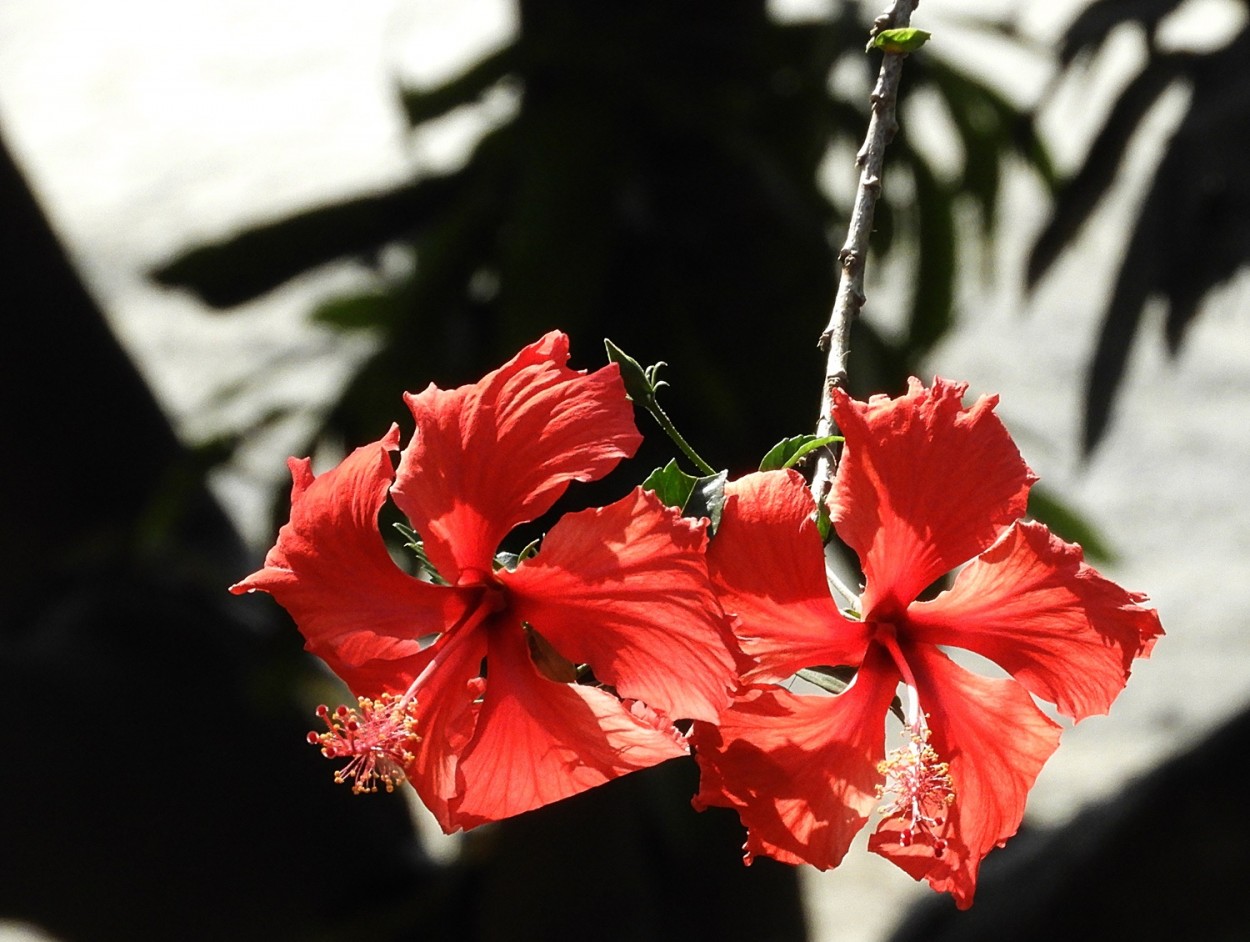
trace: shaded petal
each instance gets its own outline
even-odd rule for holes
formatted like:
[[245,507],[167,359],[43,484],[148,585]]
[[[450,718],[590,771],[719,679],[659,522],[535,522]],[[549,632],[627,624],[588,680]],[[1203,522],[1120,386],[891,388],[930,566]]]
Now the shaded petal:
[[866,617],[897,614],[933,581],[984,551],[1025,511],[1028,490],[1036,478],[1026,466],[1004,425],[993,411],[998,397],[983,396],[968,410],[961,404],[968,385],[937,379],[928,391],[913,377],[907,395],[894,399],[875,395],[867,403],[851,400],[842,390],[835,390],[834,417],[847,442],[830,499],[830,511],[839,536],[859,554],[868,585],[863,601]]
[[459,590],[425,583],[403,573],[392,560],[379,533],[377,518],[393,476],[390,454],[398,448],[398,430],[394,425],[383,439],[356,449],[335,468],[314,478],[308,458],[289,460],[293,480],[291,516],[266,558],[264,567],[230,588],[235,594],[258,590],[270,593],[290,613],[305,637],[307,649],[320,656],[358,695],[403,690],[429,658],[420,651],[419,638],[440,632],[463,616],[471,599]]
[[553,682],[541,676],[531,663],[523,631],[500,624],[493,633],[488,658],[489,676],[476,734],[458,762],[464,791],[452,807],[451,820],[457,827],[470,828],[555,802],[629,773],[689,753],[678,732],[640,704],[626,704],[601,689]]
[[671,718],[695,718],[713,721],[728,704],[735,673],[732,642],[723,613],[707,579],[704,525],[663,506],[653,493],[638,489],[611,506],[566,515],[548,533],[537,556],[522,563],[515,571],[498,574],[512,597],[512,614],[533,626],[565,659],[590,664],[598,680],[612,684],[623,697],[642,700]]
[[623,458],[633,455],[641,440],[615,363],[590,374],[568,369],[568,337],[554,331],[522,350],[516,357],[475,384],[444,391],[432,385],[419,394],[404,395],[416,422],[415,436],[402,455],[392,496],[424,539],[428,555],[443,576],[454,583],[464,569],[489,573],[493,557],[504,536],[518,523],[531,520],[548,510],[572,480],[588,481],[604,476]]
[[708,550],[708,567],[714,586],[726,611],[735,617],[734,630],[744,651],[757,660],[759,666],[744,675],[747,680],[783,680],[801,668],[816,666],[859,665],[867,644],[867,627],[842,615],[830,594],[825,573],[824,549],[813,518],[814,504],[803,478],[794,470],[751,474],[728,484],[721,523]]
[[[962,669],[934,646],[903,644],[903,651],[916,679],[932,735],[931,743],[941,760],[949,763],[955,798],[942,827],[934,834],[918,832],[909,846],[899,844],[899,833],[905,826],[898,818],[886,819],[869,840],[869,849],[890,860],[916,879],[925,878],[936,891],[952,893],[958,908],[967,909],[972,903],[979,866],[986,853],[1016,833],[1024,813],[1027,795],[1042,767],[1059,743],[1060,728],[1037,708],[1027,691],[1013,680],[983,678]],[[934,839],[946,841],[942,855],[935,854]]]
[[1146,655],[1162,632],[1157,612],[1142,605],[1146,596],[1128,592],[1083,563],[1081,547],[1063,542],[1038,523],[1022,523],[1011,529],[1002,540],[960,572],[952,588],[931,601],[912,605],[907,616],[914,639],[969,649],[998,663],[1033,693],[1055,704],[1061,712],[1075,719],[1105,713],[1127,682],[1133,658]]
[[446,635],[437,642],[433,652],[442,654],[442,659],[419,692],[415,710],[417,719],[416,733],[419,738],[409,746],[414,758],[405,768],[407,778],[446,833],[451,833],[459,827],[450,807],[464,791],[464,781],[459,769],[460,758],[477,728],[484,682],[479,678],[481,660],[488,650],[484,632],[474,631],[470,637],[460,639],[454,649],[447,643],[452,639]]
[[691,739],[701,771],[700,790],[693,802],[697,808],[717,805],[735,808],[747,830],[746,855],[763,854],[791,864],[808,863],[822,870],[837,866],[877,803],[876,787],[883,779],[876,766],[884,756],[884,719],[899,676],[877,646],[873,647],[851,686],[835,697],[797,696],[780,687],[753,687],[735,701],[717,726],[696,723]]

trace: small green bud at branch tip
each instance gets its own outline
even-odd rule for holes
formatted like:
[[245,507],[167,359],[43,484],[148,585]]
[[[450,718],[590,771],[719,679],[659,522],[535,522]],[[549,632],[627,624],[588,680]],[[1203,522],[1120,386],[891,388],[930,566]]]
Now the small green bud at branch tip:
[[930,39],[932,34],[926,30],[908,27],[882,30],[872,40],[869,48],[878,48],[887,53],[896,54],[905,54],[913,52],[920,48]]

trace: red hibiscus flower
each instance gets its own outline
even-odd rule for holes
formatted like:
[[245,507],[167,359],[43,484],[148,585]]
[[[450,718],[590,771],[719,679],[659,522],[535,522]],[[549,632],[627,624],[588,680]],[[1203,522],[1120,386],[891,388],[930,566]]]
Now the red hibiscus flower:
[[[873,397],[867,404],[838,395],[834,415],[847,441],[829,504],[837,534],[859,555],[866,583],[862,598],[848,601],[857,618],[847,618],[831,596],[811,496],[795,472],[756,473],[730,485],[720,529],[708,552],[709,569],[744,650],[757,660],[718,728],[698,723],[692,737],[703,776],[695,804],[735,807],[748,829],[746,852],[826,869],[836,865],[876,807],[884,814],[868,847],[967,907],[972,901],[978,867],[986,853],[1016,833],[1028,791],[1058,742],[1059,728],[1034,704],[1034,694],[1075,720],[1105,711],[1126,683],[1133,658],[1146,655],[1163,629],[1142,595],[1125,591],[1082,562],[1081,550],[1022,517],[1033,478],[986,396],[964,409],[965,386],[938,380],[928,391],[916,380],[902,398]],[[797,695],[776,685],[802,668],[847,665],[858,669],[848,688],[833,697]],[[960,667],[942,649],[958,647],[992,660],[1012,678],[986,678]],[[901,683],[904,744],[886,755],[884,719]],[[966,561],[950,589],[929,601],[917,601],[925,588]]]
[[[723,614],[707,580],[704,525],[681,517],[641,489],[610,506],[566,515],[546,534],[539,552],[509,569],[496,566],[498,545],[513,527],[547,512],[572,480],[597,480],[635,451],[640,441],[616,364],[588,375],[567,368],[568,340],[552,332],[473,386],[405,395],[417,428],[394,470],[390,454],[399,448],[398,429],[350,454],[338,467],[314,478],[308,459],[290,461],[294,481],[291,516],[261,569],[231,589],[269,592],[293,615],[308,644],[359,697],[359,707],[320,711],[328,732],[310,735],[326,754],[350,760],[338,778],[353,778],[356,790],[389,789],[406,777],[448,832],[527,811],[689,751],[668,718],[714,721],[728,702],[733,666]],[[378,515],[388,495],[422,538],[425,553],[445,585],[414,578],[395,566],[379,533]]]

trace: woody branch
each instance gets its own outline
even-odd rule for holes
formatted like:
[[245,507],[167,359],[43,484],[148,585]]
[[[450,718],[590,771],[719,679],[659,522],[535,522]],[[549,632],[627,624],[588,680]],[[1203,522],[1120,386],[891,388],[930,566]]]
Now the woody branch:
[[[820,349],[828,352],[816,434],[823,437],[834,433],[831,410],[833,390],[846,386],[850,326],[865,303],[864,286],[865,259],[877,201],[880,195],[885,150],[898,128],[896,113],[898,91],[905,54],[886,51],[871,96],[871,113],[866,139],[855,157],[860,175],[846,240],[838,253],[840,272],[838,288],[829,320],[818,341]],[[876,18],[870,33],[870,43],[882,30],[907,27],[918,0],[895,0],[888,9]],[[836,460],[831,449],[827,448],[820,453],[810,488],[819,506],[829,491]]]

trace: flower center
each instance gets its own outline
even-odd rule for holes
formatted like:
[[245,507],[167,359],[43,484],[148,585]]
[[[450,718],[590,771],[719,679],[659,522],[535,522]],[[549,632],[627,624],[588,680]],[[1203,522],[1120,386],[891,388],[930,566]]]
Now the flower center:
[[899,835],[899,844],[909,847],[920,833],[927,835],[936,857],[942,857],[947,845],[937,834],[945,825],[949,807],[956,799],[948,763],[940,761],[939,755],[929,742],[930,732],[922,717],[919,722],[904,731],[908,739],[907,745],[890,753],[876,768],[885,776],[885,783],[877,787],[877,797],[885,802],[878,810],[886,817],[900,817],[906,825]]
[[349,758],[348,764],[335,773],[335,781],[341,785],[351,779],[353,794],[378,792],[378,782],[389,792],[406,780],[405,766],[415,759],[410,747],[418,742],[416,708],[420,690],[440,666],[453,656],[458,646],[473,635],[479,625],[491,615],[507,607],[507,595],[501,586],[486,586],[480,598],[456,624],[448,627],[436,643],[438,649],[403,694],[383,693],[378,698],[359,697],[357,710],[342,705],[332,712],[323,704],[315,710],[327,727],[327,732],[310,732],[307,737],[310,744],[319,745],[326,758]]
[[415,732],[416,720],[408,708],[413,700],[386,693],[375,699],[360,696],[357,709],[340,706],[332,712],[323,704],[315,711],[328,729],[324,732],[309,731],[307,741],[319,747],[326,758],[349,758],[348,764],[334,773],[335,781],[341,785],[351,780],[353,794],[376,793],[380,784],[389,793],[406,780],[404,768],[414,757],[409,747],[420,739]]

